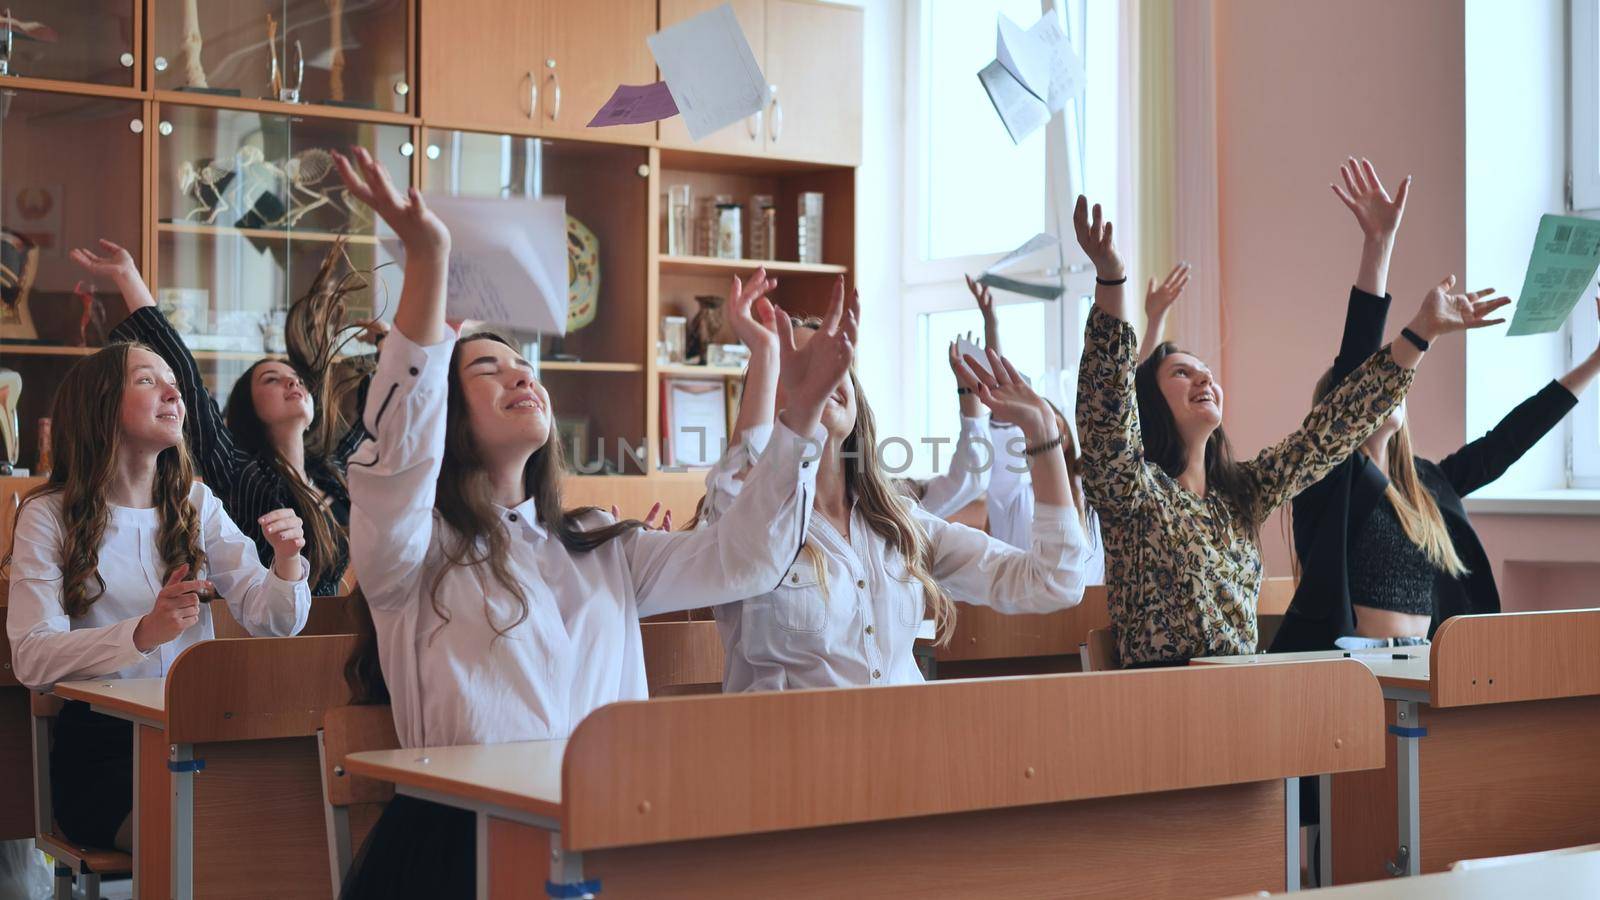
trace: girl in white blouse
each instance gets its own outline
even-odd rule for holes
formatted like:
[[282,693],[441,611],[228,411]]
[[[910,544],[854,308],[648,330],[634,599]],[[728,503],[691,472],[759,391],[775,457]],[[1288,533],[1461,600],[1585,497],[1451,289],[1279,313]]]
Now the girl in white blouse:
[[[565,738],[586,714],[606,703],[647,698],[639,616],[733,601],[772,588],[799,550],[812,503],[822,407],[853,359],[856,309],[835,307],[836,328],[785,358],[785,385],[794,401],[774,429],[771,451],[749,475],[745,501],[729,508],[720,527],[694,532],[652,532],[593,510],[565,511],[559,493],[562,465],[549,396],[526,361],[508,344],[484,334],[457,339],[444,319],[450,235],[415,190],[402,197],[367,152],[357,149],[354,164],[340,155],[337,164],[348,189],[382,217],[406,245],[405,277],[395,322],[371,385],[364,420],[372,436],[349,463],[352,561],[375,628],[378,656],[402,746],[415,747]],[[346,896],[452,896],[473,878],[473,817],[412,798],[396,798],[375,827],[347,887]],[[746,302],[770,287],[763,275],[737,290]]]
[[[271,570],[261,563],[254,543],[242,535],[208,487],[195,482],[183,435],[185,412],[173,373],[159,355],[139,344],[113,344],[78,362],[68,371],[54,399],[53,467],[49,480],[29,493],[18,510],[9,562],[8,632],[16,677],[28,687],[45,691],[55,682],[75,679],[161,677],[185,647],[213,637],[211,617],[202,595],[221,594],[235,617],[252,635],[293,635],[304,625],[310,605],[302,521],[289,509],[263,515],[260,523],[275,553]],[[57,822],[69,838],[91,846],[131,848],[127,819],[132,807],[132,734],[128,723],[90,712],[83,704],[68,703],[58,720],[52,756],[52,794]]]
[[[1015,613],[1047,612],[1077,605],[1083,594],[1082,564],[1087,543],[1073,503],[1055,419],[1048,407],[994,351],[987,352],[996,377],[972,372],[972,362],[958,363],[958,377],[991,411],[1022,427],[1035,468],[1033,486],[1037,501],[1030,546],[1025,550],[1010,547],[974,529],[944,521],[894,493],[879,466],[874,418],[852,373],[829,398],[821,419],[828,435],[819,465],[815,510],[802,551],[775,588],[714,610],[726,647],[725,691],[761,690],[911,683],[922,680],[912,654],[916,630],[931,607],[941,640],[948,641],[955,622],[952,598]],[[760,411],[740,419],[749,426],[708,476],[703,521],[716,523],[752,484],[741,473],[770,453],[764,414],[787,399],[771,394],[785,365],[778,355],[818,339],[809,328],[793,329],[787,315],[774,311],[766,301],[739,300],[730,310],[734,328],[753,351],[744,401]],[[843,292],[842,279],[835,285],[836,305]]]

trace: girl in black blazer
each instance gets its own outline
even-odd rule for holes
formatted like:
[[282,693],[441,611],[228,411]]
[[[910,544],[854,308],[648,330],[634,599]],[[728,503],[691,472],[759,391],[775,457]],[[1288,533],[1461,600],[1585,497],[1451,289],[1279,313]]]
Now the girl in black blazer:
[[[1457,614],[1499,612],[1500,602],[1489,559],[1466,514],[1462,498],[1498,478],[1573,409],[1577,394],[1600,373],[1599,349],[1574,369],[1516,407],[1487,434],[1437,462],[1413,456],[1403,404],[1361,449],[1293,501],[1293,533],[1300,580],[1294,599],[1269,649],[1273,652],[1424,644],[1442,620]],[[1369,161],[1350,159],[1342,169],[1344,187],[1333,188],[1358,219],[1365,237],[1361,269],[1351,296],[1339,355],[1318,386],[1319,394],[1331,389],[1380,347],[1390,298],[1385,292],[1389,257],[1410,184],[1408,177],[1391,200]]]

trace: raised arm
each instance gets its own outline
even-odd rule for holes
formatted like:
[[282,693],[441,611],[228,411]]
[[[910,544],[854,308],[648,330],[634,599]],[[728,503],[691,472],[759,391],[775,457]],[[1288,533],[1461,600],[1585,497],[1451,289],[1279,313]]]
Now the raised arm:
[[779,355],[775,320],[777,313],[767,294],[777,286],[777,280],[768,277],[764,268],[759,268],[746,283],[737,276],[733,277],[728,300],[731,327],[735,334],[750,350],[751,356],[746,371],[745,380],[730,444],[737,444],[750,427],[770,425],[775,415],[776,391],[778,377]]
[[[1315,405],[1298,430],[1244,465],[1256,484],[1254,516],[1260,522],[1278,506],[1312,484],[1345,459],[1369,437],[1407,395],[1425,348],[1404,335],[1387,350],[1380,350],[1360,366],[1345,382]],[[1431,290],[1406,329],[1424,345],[1452,333],[1498,324],[1504,320],[1487,317],[1511,301],[1507,298],[1482,299],[1483,292],[1452,295],[1455,278],[1451,276]]]
[[1084,460],[1084,488],[1088,501],[1108,518],[1119,516],[1137,502],[1150,476],[1145,465],[1135,387],[1135,374],[1138,361],[1136,340],[1126,304],[1124,266],[1111,238],[1112,224],[1102,220],[1100,207],[1095,204],[1091,220],[1086,199],[1080,196],[1073,220],[1079,242],[1098,272],[1095,302],[1088,321],[1079,373],[1076,415]]
[[841,281],[820,330],[801,348],[796,348],[787,316],[777,316],[780,369],[787,405],[778,415],[772,437],[727,509],[702,529],[675,533],[645,532],[632,536],[627,547],[641,615],[733,602],[771,591],[800,551],[808,525],[814,493],[816,466],[825,434],[819,422],[824,403],[847,375],[853,359],[859,318],[859,300],[853,293],[846,302]]
[[1362,247],[1357,276],[1350,296],[1341,344],[1333,366],[1331,385],[1336,386],[1381,347],[1390,301],[1387,292],[1388,269],[1397,231],[1402,218],[1411,180],[1408,175],[1391,199],[1370,161],[1351,158],[1340,168],[1343,185],[1329,186],[1353,214],[1362,232]]
[[1187,263],[1178,263],[1159,284],[1153,276],[1148,281],[1144,305],[1146,316],[1145,332],[1138,353],[1139,360],[1147,359],[1162,341],[1168,316],[1172,308],[1180,297],[1189,280],[1191,266]]
[[1016,424],[1021,430],[1026,441],[1025,453],[1030,468],[1036,505],[1048,505],[1075,508],[1064,455],[1059,450],[1064,438],[1058,427],[1054,411],[1024,380],[1009,360],[991,348],[986,350],[988,366],[987,371],[971,356],[962,361],[958,377],[991,411],[994,416]]
[[172,368],[187,411],[186,431],[189,448],[201,476],[227,503],[232,501],[240,472],[250,461],[249,455],[237,447],[216,400],[206,387],[202,374],[191,352],[178,333],[158,310],[128,251],[112,242],[100,240],[103,256],[83,248],[74,249],[70,254],[73,260],[95,277],[112,280],[124,299],[130,314],[110,332],[112,341],[136,341],[148,345]]
[[354,161],[335,153],[340,175],[354,196],[366,203],[396,232],[406,247],[406,266],[394,333],[387,338],[362,417],[373,436],[350,458],[348,478],[351,499],[350,548],[352,563],[369,602],[378,605],[402,601],[406,584],[419,572],[431,541],[433,500],[444,451],[449,363],[456,340],[445,322],[445,279],[450,242],[448,231],[413,189],[402,199],[383,170],[363,149],[356,149]]

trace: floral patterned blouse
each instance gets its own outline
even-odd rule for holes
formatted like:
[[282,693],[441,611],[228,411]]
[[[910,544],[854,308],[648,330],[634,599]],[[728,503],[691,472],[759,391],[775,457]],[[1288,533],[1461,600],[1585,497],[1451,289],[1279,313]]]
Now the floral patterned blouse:
[[1385,346],[1310,411],[1298,430],[1242,465],[1255,485],[1250,508],[1241,510],[1214,491],[1199,498],[1144,456],[1135,390],[1138,340],[1132,326],[1096,308],[1090,314],[1079,379],[1077,417],[1083,450],[1085,493],[1100,516],[1106,555],[1109,614],[1123,665],[1257,652],[1257,603],[1262,574],[1260,550],[1250,533],[1276,509],[1348,457],[1382,422],[1407,394],[1415,373],[1396,364]]

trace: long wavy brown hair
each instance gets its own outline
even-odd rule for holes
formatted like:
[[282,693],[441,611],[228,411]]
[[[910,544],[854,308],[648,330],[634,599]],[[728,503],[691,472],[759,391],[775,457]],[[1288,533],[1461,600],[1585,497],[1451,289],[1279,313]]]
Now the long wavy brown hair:
[[[106,347],[72,365],[57,390],[53,404],[51,446],[53,465],[48,481],[29,491],[15,514],[37,499],[57,493],[61,498],[62,542],[62,606],[70,617],[82,617],[105,592],[106,586],[98,571],[98,555],[110,516],[106,495],[120,451],[119,417],[130,350],[137,348],[155,352],[140,343],[118,343]],[[158,548],[163,566],[162,581],[179,565],[187,565],[195,578],[207,562],[200,540],[200,515],[188,498],[195,478],[185,442],[181,441],[158,454],[152,499],[159,515]],[[9,566],[12,548],[8,548],[5,563]]]
[[[487,592],[486,577],[494,580],[518,601],[520,615],[510,623],[488,622],[497,635],[504,636],[528,618],[530,610],[524,588],[509,570],[509,537],[492,502],[489,476],[469,428],[467,402],[458,367],[464,346],[484,340],[514,346],[500,335],[484,332],[461,338],[453,350],[449,366],[444,455],[436,484],[434,509],[449,528],[443,533],[443,562],[427,587],[434,610],[447,624],[451,618],[438,592],[442,579],[451,567],[472,568]],[[573,553],[587,553],[644,525],[639,520],[622,520],[597,529],[584,529],[579,521],[597,507],[563,508],[561,486],[566,466],[552,415],[551,430],[543,446],[530,457],[522,470],[525,494],[535,499],[539,523]],[[354,601],[358,642],[346,664],[345,674],[356,703],[384,702],[388,696],[378,663],[376,633],[358,587]]]

